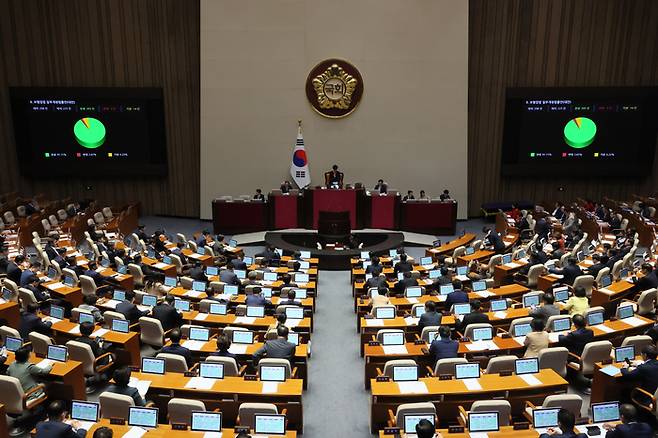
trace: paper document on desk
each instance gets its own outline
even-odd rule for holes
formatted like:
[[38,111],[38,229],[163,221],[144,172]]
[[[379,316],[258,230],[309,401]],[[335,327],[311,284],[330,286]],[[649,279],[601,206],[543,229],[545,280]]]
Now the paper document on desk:
[[607,365],[609,366],[601,367],[600,371],[610,376],[614,377],[620,375],[621,375],[621,371],[616,367],[612,365]]
[[481,390],[482,388],[477,378],[469,378],[467,379],[462,379],[462,381],[468,390]]
[[130,378],[129,386],[135,387],[138,391],[142,398],[145,398],[151,383],[151,381],[145,380],[140,380],[134,377]]
[[67,287],[66,285],[60,282],[57,282],[47,285],[47,288],[51,289],[56,290]]
[[198,313],[194,318],[194,320],[201,321],[205,321],[209,314],[207,313]]
[[466,275],[458,275],[453,278],[455,278],[459,280],[459,281],[466,282],[470,280],[468,276]]
[[[75,420],[78,424],[78,428],[76,429],[81,429],[88,430],[96,424],[95,422],[85,421]],[[71,423],[66,422],[69,424]]]
[[137,426],[133,426],[121,437],[124,438],[141,438],[147,431],[147,430]]
[[396,355],[404,354],[408,354],[408,351],[405,345],[384,345],[386,346],[382,346],[383,350],[386,355],[391,355],[398,354]]
[[268,394],[277,393],[278,389],[279,382],[262,382],[262,388],[261,393],[266,394]]
[[241,354],[246,354],[247,352],[248,345],[246,344],[240,344],[232,343],[228,350],[230,353],[238,355]]
[[222,432],[205,432],[203,436],[203,438],[222,438],[223,434]]
[[429,392],[427,387],[425,383],[421,381],[413,381],[409,382],[397,382],[399,389],[400,394],[426,394]]
[[504,311],[498,311],[494,312],[493,316],[498,319],[505,319],[507,315],[508,314]]
[[486,432],[469,432],[469,437],[472,438],[488,438],[488,433]]
[[304,319],[287,319],[285,325],[286,326],[289,328],[294,328],[298,326],[303,320]]
[[498,350],[498,346],[492,341],[475,341],[468,344],[466,344],[466,348],[470,351]]
[[365,325],[371,327],[375,327],[382,326],[384,325],[384,321],[380,319],[365,319]]
[[431,270],[434,269],[435,265],[433,264],[429,264],[431,265],[423,265],[422,267],[427,270]]
[[159,262],[157,264],[156,262],[153,266],[158,269],[165,269],[171,266],[165,263]]
[[407,298],[408,303],[410,304],[414,304],[418,303],[418,299],[413,297],[409,298]]
[[521,264],[513,262],[508,263],[504,264],[505,267],[510,268],[516,268],[522,266]]
[[136,305],[136,306],[141,312],[150,311],[151,309],[151,307],[143,305]]
[[235,324],[252,324],[255,322],[256,318],[255,317],[251,317],[241,316],[240,317],[236,317],[234,321]]
[[532,386],[538,386],[542,385],[542,383],[535,375],[531,374],[524,374],[519,376],[522,379],[529,385]]
[[94,337],[101,337],[105,335],[109,330],[101,328],[93,332],[91,336]]
[[549,341],[553,343],[558,342],[559,340],[559,336],[562,334],[567,334],[567,332],[549,332]]
[[589,266],[594,265],[594,261],[590,259],[584,259],[582,263]]
[[487,290],[482,290],[484,291],[480,291],[476,292],[477,295],[483,298],[488,298],[488,297],[496,295],[496,294],[491,292]]
[[611,295],[615,293],[616,292],[606,288],[600,288],[596,290],[607,295]]
[[41,318],[43,319],[41,320],[45,322],[49,322],[52,324],[54,324],[63,321],[60,319],[49,316]]
[[117,300],[111,299],[102,304],[103,307],[107,307],[110,308],[115,309],[118,304],[121,303]]
[[215,383],[215,379],[204,378],[202,377],[192,377],[185,386],[185,388],[197,389],[208,390],[212,388]]
[[625,323],[634,327],[637,327],[646,324],[642,319],[635,317],[628,317],[630,318],[625,318],[620,320]]
[[200,297],[204,292],[198,291],[190,290],[185,293],[185,296],[196,298]]
[[555,274],[549,274],[548,276],[553,278],[556,279],[563,279],[564,277],[563,275]]
[[416,318],[409,316],[408,316],[404,318],[404,321],[407,326],[415,325],[419,325],[418,324],[420,318]]
[[526,337],[527,336],[518,336],[513,338],[515,341],[521,345],[524,345]]
[[205,342],[204,341],[194,340],[185,340],[181,345],[186,348],[197,351],[201,350],[205,344]]
[[68,331],[68,333],[76,335],[81,335],[80,331],[80,327],[81,326],[77,325],[76,326],[72,328],[72,329]]
[[54,364],[54,361],[49,359],[44,359],[37,364],[35,366],[43,370],[49,367]]
[[604,324],[599,324],[595,325],[589,327],[591,328],[596,328],[605,333],[610,333],[614,332],[614,329],[611,328]]

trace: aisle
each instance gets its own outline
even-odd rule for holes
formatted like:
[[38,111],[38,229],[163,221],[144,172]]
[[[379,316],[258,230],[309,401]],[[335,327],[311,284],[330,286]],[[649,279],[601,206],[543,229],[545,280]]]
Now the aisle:
[[316,309],[312,339],[312,357],[309,363],[309,390],[303,395],[305,437],[351,437],[360,438],[371,437],[368,426],[369,412],[369,397],[363,386],[364,361],[359,355],[359,348],[349,280],[349,271],[322,271],[319,275],[319,297]]

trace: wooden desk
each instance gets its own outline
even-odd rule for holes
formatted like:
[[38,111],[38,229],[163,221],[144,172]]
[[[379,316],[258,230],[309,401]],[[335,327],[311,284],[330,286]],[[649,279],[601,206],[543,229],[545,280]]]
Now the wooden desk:
[[456,248],[470,244],[475,239],[476,235],[472,233],[466,233],[460,237],[453,240],[440,246],[426,249],[425,254],[427,256],[431,256],[435,261],[439,255],[445,255],[449,253],[451,254]]
[[[110,277],[109,282],[113,284],[115,283],[118,284],[118,287],[124,290],[134,290],[134,279],[132,275],[128,274],[120,274],[112,269],[107,268],[100,271],[100,274],[106,277]],[[102,286],[97,284],[98,287]]]
[[49,281],[41,284],[46,288],[50,294],[61,298],[69,302],[73,307],[77,307],[83,303],[82,291],[80,287],[71,287],[64,285],[60,282]]
[[11,327],[18,329],[20,325],[20,305],[16,302],[7,302],[0,305],[0,318],[3,318],[7,320],[7,324]]
[[603,306],[608,311],[612,310],[613,306],[615,308],[623,298],[627,298],[635,293],[637,289],[633,283],[622,279],[614,282],[607,287],[602,289],[593,289],[590,301],[590,306]]
[[175,266],[171,264],[167,264],[151,258],[144,256],[142,258],[142,262],[146,265],[155,270],[160,271],[164,275],[170,277],[177,277],[177,271]]
[[394,410],[401,404],[422,401],[431,402],[436,406],[438,418],[456,418],[458,414],[457,408],[460,404],[468,410],[473,401],[503,395],[512,405],[512,415],[521,415],[525,401],[536,401],[539,405],[547,395],[566,391],[569,383],[552,369],[543,369],[534,375],[542,384],[535,386],[531,386],[519,376],[482,375],[478,380],[481,389],[468,389],[462,380],[440,380],[436,378],[422,378],[418,380],[426,385],[427,391],[420,393],[402,393],[397,382],[377,382],[374,378],[371,382],[371,432],[375,433],[384,428],[388,419],[388,409]]
[[[276,317],[268,316],[261,318],[254,318],[238,317],[234,314],[223,315],[205,314],[195,311],[188,312],[183,312],[183,318],[193,324],[197,325],[222,327],[231,326],[245,327],[254,330],[265,330],[276,323]],[[305,332],[312,332],[312,322],[311,318],[305,318],[300,321],[298,325],[292,328],[296,331]]]
[[[540,435],[535,429],[531,428],[524,430],[514,430],[513,426],[501,426],[499,432],[487,432],[487,436],[490,438],[536,438]],[[449,433],[448,429],[437,429],[437,432],[441,433],[443,437],[458,438],[470,438],[470,434],[467,430],[463,433]],[[395,438],[394,435],[386,434],[385,435],[384,430],[379,430],[379,438]]]
[[512,282],[512,276],[518,272],[525,267],[528,263],[527,261],[519,260],[515,260],[512,262],[515,266],[504,264],[496,265],[494,268],[494,286],[500,286]]
[[467,265],[472,261],[482,262],[490,257],[496,253],[494,251],[484,250],[479,250],[469,255],[465,255],[458,257],[456,262],[458,266],[463,266]]
[[[207,298],[207,294],[204,292],[199,293],[185,289],[181,287],[175,287],[170,290],[169,294],[179,298],[194,302],[198,302]],[[245,304],[246,300],[246,294],[242,293],[237,295],[232,296],[228,304],[229,306],[233,305],[234,306]],[[314,298],[310,297],[298,300],[302,307],[314,310]],[[267,299],[276,307],[281,302],[285,300],[278,296],[273,296]]]
[[[146,433],[142,436],[145,438],[184,438],[191,437],[204,438],[206,432],[197,432],[189,430],[172,430],[171,425],[167,424],[159,424],[157,428],[153,429],[147,429]],[[91,437],[97,428],[102,427],[109,427],[113,432],[113,437],[120,438],[130,430],[132,426],[124,425],[111,425],[109,419],[102,419],[87,431],[87,435]],[[222,429],[221,438],[234,438],[236,435],[233,428],[226,427]],[[269,438],[297,438],[297,431],[286,431],[285,435],[275,435],[266,436]],[[226,418],[222,417],[222,421],[226,423]]]
[[192,260],[199,261],[202,265],[207,266],[214,266],[214,261],[212,257],[208,255],[203,255],[196,253],[189,249],[186,248],[181,251],[187,258]]

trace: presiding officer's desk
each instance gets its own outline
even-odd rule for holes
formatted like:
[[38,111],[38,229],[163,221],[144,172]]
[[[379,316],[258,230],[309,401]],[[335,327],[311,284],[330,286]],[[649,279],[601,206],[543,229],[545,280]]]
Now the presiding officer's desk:
[[[187,430],[173,430],[170,424],[158,424],[157,428],[149,428],[141,437],[148,438],[186,438],[190,437],[195,438],[204,438],[207,432],[202,432]],[[120,438],[129,432],[132,426],[127,425],[112,425],[108,419],[102,419],[87,431],[87,436],[91,437],[98,427],[107,427],[113,430],[113,437]],[[225,438],[234,438],[236,435],[232,427],[223,427],[222,432],[218,437]],[[297,431],[286,431],[286,435],[268,435],[267,438],[297,438]]]
[[262,382],[258,380],[246,380],[242,377],[226,377],[222,379],[215,379],[209,389],[197,389],[192,386],[194,382],[192,377],[187,377],[182,373],[168,372],[162,375],[133,372],[132,377],[140,381],[147,381],[151,383],[146,394],[146,399],[153,401],[162,413],[166,413],[169,400],[176,397],[204,401],[207,410],[213,410],[218,408],[224,413],[224,417],[229,421],[238,417],[238,409],[241,404],[247,402],[262,402],[276,404],[279,409],[287,409],[288,428],[301,432],[303,427],[302,404],[303,381],[299,379],[289,379],[284,382]]
[[477,379],[469,379],[469,385],[474,385],[469,388],[464,380],[441,380],[435,377],[421,378],[416,382],[378,382],[374,378],[371,382],[371,433],[376,433],[385,427],[389,418],[388,413],[389,408],[393,413],[400,404],[418,402],[431,402],[435,405],[438,418],[458,418],[458,406],[463,406],[468,410],[473,401],[498,397],[506,398],[512,404],[512,415],[520,415],[524,408],[524,404],[527,400],[539,405],[546,396],[566,391],[569,383],[552,369],[543,369],[536,373],[531,375],[540,382],[530,384],[521,375],[501,376],[497,374],[483,375]]

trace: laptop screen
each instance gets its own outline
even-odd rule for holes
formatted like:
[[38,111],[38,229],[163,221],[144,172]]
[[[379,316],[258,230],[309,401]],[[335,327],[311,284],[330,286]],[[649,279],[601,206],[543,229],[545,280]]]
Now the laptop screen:
[[143,295],[142,298],[142,305],[152,307],[156,306],[157,302],[157,297],[154,295]]
[[238,243],[236,239],[230,239],[229,242],[229,246],[234,247],[232,248],[236,248],[238,247]]
[[618,347],[614,349],[615,357],[615,362],[624,362],[626,358],[629,360],[633,360],[635,356],[635,349],[633,345],[628,345],[630,346]]
[[475,292],[483,291],[487,289],[486,282],[484,281],[476,281],[472,283],[472,290]]
[[421,257],[420,260],[420,265],[429,265],[433,264],[432,257]]
[[398,281],[400,281],[404,279],[404,273],[402,272],[398,272],[397,277]]
[[13,337],[7,336],[5,340],[5,346],[9,351],[14,352],[19,349],[22,345],[22,339]]
[[306,261],[300,261],[300,269],[305,270],[311,269],[310,268],[310,262]]
[[458,315],[463,315],[467,314],[471,312],[471,307],[469,303],[463,303],[459,304],[455,304],[453,307],[454,313]]
[[7,288],[3,287],[2,290],[2,298],[6,301],[10,301],[12,298],[13,294],[11,290]]
[[403,332],[383,332],[382,335],[382,345],[405,345],[405,336]]
[[417,286],[410,286],[412,287],[407,287],[405,291],[405,294],[407,298],[417,298],[422,296],[422,291],[421,287]]
[[604,321],[604,315],[603,311],[598,311],[596,312],[590,312],[587,316],[587,321],[589,326],[602,324]]
[[418,366],[393,366],[393,381],[414,381],[418,380]]
[[634,314],[634,310],[632,305],[626,305],[624,306],[619,306],[618,309],[618,318],[621,319],[632,317]]
[[612,279],[610,275],[606,275],[601,278],[599,286],[601,287],[605,287],[609,286],[612,282]]
[[375,308],[375,318],[378,319],[391,319],[395,318],[396,309],[393,307],[379,307]]
[[286,307],[285,309],[285,313],[288,319],[303,319],[304,317],[304,309],[300,307]]
[[300,342],[299,333],[293,332],[289,332],[287,340],[296,346],[300,345]]
[[437,240],[439,239],[435,240],[434,240],[432,245],[435,247],[441,246],[441,240]]
[[260,381],[273,381],[282,382],[286,380],[286,367],[277,365],[264,365],[260,367]]
[[525,336],[532,330],[531,327],[530,323],[523,323],[519,324],[514,325],[514,331],[513,336],[516,337]]
[[175,299],[174,304],[174,306],[177,310],[185,312],[190,310],[190,302],[185,300],[179,299]]
[[416,306],[414,306],[414,312],[413,317],[419,318],[425,313],[425,309],[424,306],[420,305]]
[[128,270],[127,266],[123,265],[123,266],[118,267],[117,272],[120,274],[125,274],[129,271]]
[[468,363],[464,364],[455,364],[455,376],[457,379],[480,378],[480,368],[478,363]]
[[244,270],[234,270],[234,272],[236,275],[238,279],[245,279],[246,277],[246,271]]
[[390,249],[389,252],[389,257],[393,257],[394,258],[398,256],[398,252],[397,249]]
[[435,421],[434,414],[412,414],[408,415],[404,415],[404,432],[407,434],[416,434],[416,425],[422,420],[426,420],[434,425]]
[[295,276],[295,282],[300,283],[308,283],[309,281],[309,275],[304,273],[296,273]]
[[507,264],[512,262],[512,254],[504,254],[502,258],[502,262],[503,264]]
[[465,251],[465,255],[471,255],[475,253],[475,249],[472,247],[467,247]]
[[156,257],[156,253],[153,249],[149,248],[147,251],[147,256],[150,258],[155,259]]
[[293,290],[295,290],[295,293],[296,299],[306,299],[307,297],[307,290],[305,289],[298,288]]
[[164,284],[168,287],[176,287],[177,285],[177,278],[175,277],[165,277]]
[[441,273],[440,274],[440,270],[430,270],[429,273],[429,278],[431,279],[435,279],[439,277]]
[[158,416],[158,408],[129,407],[129,413],[128,424],[131,426],[137,426],[153,428],[157,426]]
[[264,307],[252,306],[247,306],[246,309],[246,316],[249,317],[253,317],[260,318],[264,317],[265,309]]
[[570,318],[566,317],[564,318],[559,318],[554,320],[553,323],[553,330],[554,332],[563,331],[569,330],[571,327],[571,322]]
[[468,267],[466,266],[458,266],[456,269],[456,273],[460,276],[467,275],[468,269]]
[[93,324],[95,323],[95,319],[93,314],[85,312],[80,312],[78,318],[78,322],[81,324],[85,322],[89,322]]
[[568,300],[569,296],[569,292],[568,287],[563,287],[559,288],[554,288],[553,291],[555,301],[560,302],[564,302]]
[[210,330],[207,328],[195,327],[191,327],[190,330],[189,335],[189,339],[194,340],[200,341],[204,341],[205,342],[209,340],[210,334]]
[[540,298],[539,294],[533,294],[531,295],[527,295],[523,296],[523,307],[539,306]]
[[492,312],[503,311],[507,309],[507,300],[503,299],[499,300],[492,300],[490,303],[490,308]]
[[367,251],[361,251],[360,258],[366,260],[370,259],[370,253]]
[[308,259],[311,258],[311,252],[309,251],[300,251],[300,258],[304,259]]
[[58,272],[53,266],[49,267],[47,275],[50,279],[53,279],[57,277],[58,276]]
[[237,295],[238,293],[238,286],[236,285],[225,285],[224,287],[223,294],[226,295]]
[[67,347],[63,346],[53,345],[49,345],[47,352],[47,358],[54,361],[65,362],[67,359]]
[[192,289],[195,291],[204,292],[205,292],[206,288],[206,283],[202,281],[193,281]]
[[226,315],[227,313],[227,306],[226,304],[218,303],[211,303],[209,307],[209,314]]
[[272,296],[272,289],[267,287],[263,287],[262,289],[261,287],[261,293],[263,297],[267,298],[271,298]]
[[520,375],[525,374],[529,374],[538,373],[539,371],[538,358],[524,358],[515,360],[515,374]]
[[558,427],[558,415],[559,409],[533,409],[533,424],[534,428],[541,428]]
[[223,379],[224,377],[224,364],[222,363],[209,361],[207,362],[200,362],[199,369],[199,375],[204,378]]
[[64,319],[64,308],[59,306],[51,305],[50,308],[50,315],[52,318],[63,319]]
[[64,279],[64,284],[69,287],[74,287],[75,285],[75,281],[73,277],[69,276],[65,276]]
[[206,268],[206,275],[212,276],[216,276],[219,274],[219,270],[218,267],[212,266],[210,266]]
[[584,251],[578,251],[576,256],[578,261],[581,262],[584,260],[585,256],[585,255]]
[[499,421],[497,412],[484,412],[478,413],[470,412],[468,418],[468,429],[470,433],[476,432],[480,432],[499,431]]
[[114,290],[113,295],[113,299],[119,301],[124,301],[125,299],[125,291],[121,290]]
[[517,259],[522,259],[526,257],[526,251],[524,250],[519,250],[517,254]]
[[446,285],[441,285],[439,291],[441,295],[447,295],[453,292],[454,290],[454,289],[451,283]]
[[372,263],[369,261],[363,261],[363,268],[364,270],[368,268]]
[[114,319],[112,321],[112,331],[114,331],[124,333],[128,333],[129,329],[129,321],[126,320]]
[[254,262],[254,261],[253,257],[245,256],[243,259],[244,263],[248,266],[251,266]]
[[73,399],[71,407],[71,418],[75,420],[93,422],[97,422],[99,418],[99,413],[100,407],[99,403],[90,402],[74,400]]
[[205,248],[203,247],[197,247],[197,249],[196,253],[199,255],[205,255]]
[[254,339],[254,333],[250,331],[242,330],[234,330],[233,333],[232,338],[232,342],[236,343],[245,344],[252,344]]
[[144,357],[142,360],[142,372],[146,373],[163,375],[165,372],[165,359],[151,358]]
[[222,428],[222,416],[221,412],[192,412],[191,423],[191,431],[220,432]]
[[619,402],[615,401],[615,402],[598,403],[592,404],[592,414],[594,423],[600,423],[605,422],[616,421],[620,419],[619,408]]
[[163,255],[162,262],[169,265],[171,265],[172,264],[172,260],[170,256],[165,255],[164,257]]
[[283,253],[283,249],[279,248],[275,248],[275,253],[276,253],[281,257],[282,257],[284,252]]
[[254,417],[255,426],[254,424],[254,433],[257,434],[270,435],[274,434],[285,435],[285,422],[286,418],[285,415],[275,415],[257,414]]
[[266,281],[276,281],[277,279],[277,273],[273,272],[265,272],[263,276],[263,279]]
[[474,341],[489,340],[493,339],[493,329],[490,327],[484,327],[482,328],[477,328],[473,329],[472,335]]

